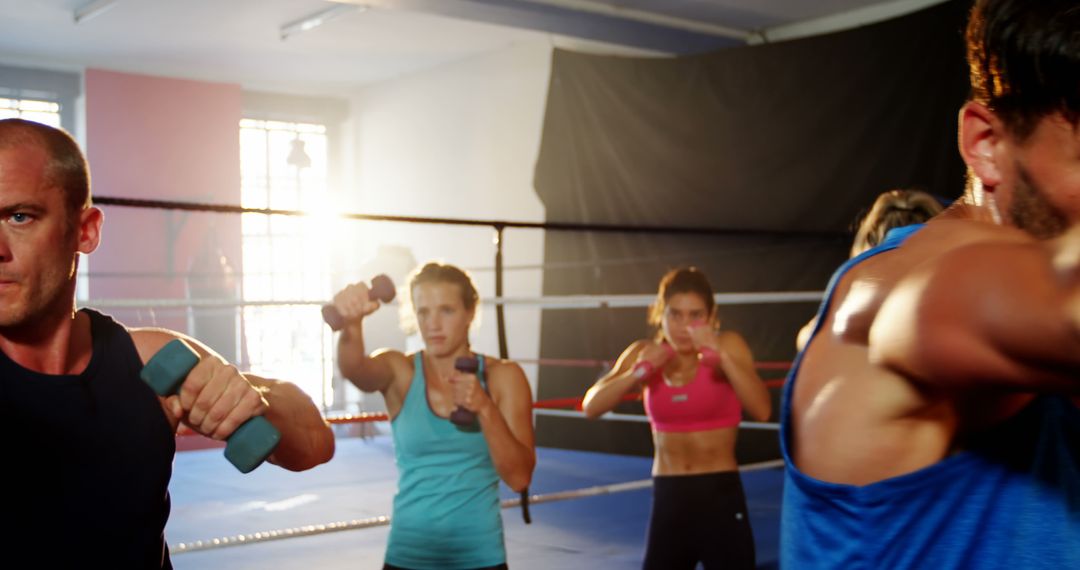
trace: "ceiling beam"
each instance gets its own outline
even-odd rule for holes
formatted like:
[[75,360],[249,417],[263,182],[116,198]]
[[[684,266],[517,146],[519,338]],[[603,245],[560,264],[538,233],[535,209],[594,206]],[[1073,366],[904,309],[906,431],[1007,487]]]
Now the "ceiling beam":
[[739,45],[745,45],[746,32],[657,14],[602,5],[576,0],[332,0],[336,2],[366,5],[372,8],[413,11],[542,32],[560,36],[576,38],[643,49],[661,53],[675,54],[698,53]]
[[727,38],[746,42],[751,31],[720,25],[674,17],[654,12],[628,8],[606,3],[592,2],[581,0],[518,0],[522,2],[563,8],[581,13],[594,14],[631,21],[653,24],[675,29]]
[[942,3],[948,0],[891,0],[836,14],[773,27],[760,30],[749,38],[749,43],[756,44],[788,40],[830,33],[872,24],[894,18]]
[[92,0],[75,8],[73,12],[73,20],[75,24],[79,24],[102,14],[109,9],[115,6],[118,0]]
[[279,30],[280,39],[284,41],[290,37],[312,30],[326,23],[351,13],[364,11],[368,8],[362,5],[337,3],[319,11],[300,18],[281,26]]

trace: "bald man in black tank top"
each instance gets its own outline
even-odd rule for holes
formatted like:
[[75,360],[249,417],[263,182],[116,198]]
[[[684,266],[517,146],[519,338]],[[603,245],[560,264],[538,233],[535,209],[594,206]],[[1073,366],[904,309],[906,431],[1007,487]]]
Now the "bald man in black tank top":
[[204,435],[223,440],[245,421],[261,413],[281,431],[282,439],[269,461],[291,470],[304,470],[329,460],[334,451],[333,436],[316,407],[295,385],[242,374],[195,339],[184,338],[202,359],[188,375],[179,394],[161,399],[138,377],[143,364],[179,333],[160,329],[130,330],[96,311],[74,309],[77,255],[91,253],[99,243],[103,213],[90,205],[88,170],[77,144],[63,131],[25,120],[0,120],[0,427],[9,442],[5,465],[8,492],[0,516],[3,539],[40,568],[171,568],[163,533],[169,510],[168,486],[175,447],[173,437],[180,421]]

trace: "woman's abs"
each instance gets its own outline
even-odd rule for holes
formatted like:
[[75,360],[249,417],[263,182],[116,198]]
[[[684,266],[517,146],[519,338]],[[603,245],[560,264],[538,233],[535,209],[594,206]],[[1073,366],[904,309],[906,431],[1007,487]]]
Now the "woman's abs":
[[653,471],[653,475],[685,475],[729,471],[738,469],[734,451],[738,428],[720,428],[712,430],[693,432],[653,432],[655,450]]

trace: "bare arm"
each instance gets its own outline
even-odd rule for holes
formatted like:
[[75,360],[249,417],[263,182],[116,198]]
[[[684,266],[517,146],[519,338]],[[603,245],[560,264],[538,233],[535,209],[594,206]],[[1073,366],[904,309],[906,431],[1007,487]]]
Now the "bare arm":
[[623,399],[625,395],[631,392],[640,391],[641,380],[633,375],[633,367],[645,347],[655,343],[645,340],[639,340],[630,345],[620,356],[610,371],[598,380],[585,394],[582,404],[585,416],[593,420],[614,409]]
[[223,440],[248,419],[256,415],[264,415],[281,433],[282,439],[268,460],[287,469],[298,471],[309,469],[330,460],[334,453],[335,445],[333,433],[310,398],[291,383],[270,380],[248,374],[241,374],[210,348],[193,338],[163,329],[133,329],[130,334],[144,363],[172,339],[181,338],[199,354],[201,359],[182,386],[178,395],[163,399],[163,408],[174,430],[181,420],[196,432]]
[[478,410],[477,415],[496,470],[502,480],[515,491],[520,492],[528,487],[536,464],[534,432],[532,418],[532,402],[531,389],[521,368],[515,363],[504,361],[490,368],[488,383],[492,398],[492,404]]
[[335,436],[310,398],[298,387],[292,383],[267,379],[245,373],[247,380],[259,389],[268,405],[265,416],[282,434],[281,440],[267,461],[292,471],[303,471],[329,461],[335,453]]
[[[1028,391],[1077,392],[1080,387],[1080,329],[1075,308],[1069,309],[1078,297],[1075,265],[1072,269],[1072,278],[1052,263],[1053,244],[1014,241],[1009,243],[979,243],[955,249],[922,266],[898,283],[886,298],[870,329],[870,358],[918,382],[947,387],[997,386]],[[1075,230],[1070,239],[1080,238]]]
[[757,421],[767,421],[771,415],[771,397],[766,385],[757,373],[751,350],[743,338],[738,334],[728,331],[721,334],[718,340],[720,347],[720,369],[731,384],[739,400],[750,416]]
[[363,318],[379,308],[380,303],[370,298],[367,286],[362,283],[350,284],[334,296],[334,306],[345,321],[345,327],[341,330],[338,341],[338,364],[343,376],[363,392],[385,392],[393,382],[396,369],[406,358],[398,351],[385,351],[368,356],[363,337]]
[[338,362],[342,375],[360,390],[366,392],[385,392],[393,382],[396,368],[407,363],[407,359],[401,352],[394,350],[378,351],[369,356],[365,351],[361,320],[349,322],[342,330],[338,340]]

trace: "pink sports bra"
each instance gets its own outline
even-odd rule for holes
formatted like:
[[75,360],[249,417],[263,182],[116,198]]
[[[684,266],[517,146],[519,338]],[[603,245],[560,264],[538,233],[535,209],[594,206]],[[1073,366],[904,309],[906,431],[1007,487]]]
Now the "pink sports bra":
[[668,384],[659,369],[645,380],[644,403],[646,411],[652,422],[654,429],[659,432],[691,432],[739,426],[742,416],[741,405],[730,383],[723,377],[715,373],[712,367],[699,365],[693,379],[684,386],[675,387]]

